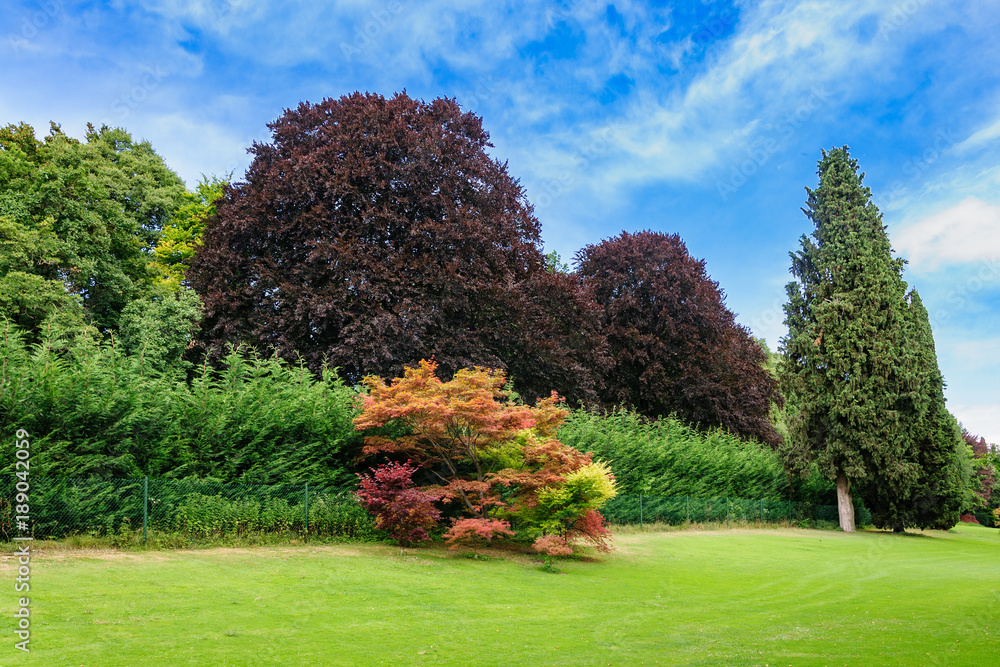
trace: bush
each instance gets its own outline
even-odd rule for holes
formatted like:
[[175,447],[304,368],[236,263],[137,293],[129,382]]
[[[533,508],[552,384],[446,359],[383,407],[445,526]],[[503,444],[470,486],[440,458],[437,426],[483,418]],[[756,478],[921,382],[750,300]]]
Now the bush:
[[596,458],[609,461],[620,493],[628,495],[685,496],[702,497],[787,498],[790,490],[789,481],[779,455],[774,451],[753,441],[746,441],[721,430],[700,431],[672,417],[655,421],[646,419],[632,412],[619,410],[603,415],[585,411],[572,411],[558,431],[559,440],[583,452],[592,451]]
[[[205,365],[191,382],[144,357],[141,350],[132,355],[122,352],[123,345],[100,341],[91,329],[65,335],[52,329],[37,346],[27,347],[24,333],[8,323],[0,338],[0,352],[6,360],[0,378],[0,429],[10,433],[22,428],[30,434],[33,476],[100,477],[215,478],[261,483],[316,483],[345,489],[355,486],[349,459],[361,445],[361,436],[353,430],[357,392],[343,384],[331,369],[323,369],[322,377],[273,357],[261,359],[250,349],[230,351],[218,372]],[[0,446],[6,472],[14,472],[13,439],[4,438]]]

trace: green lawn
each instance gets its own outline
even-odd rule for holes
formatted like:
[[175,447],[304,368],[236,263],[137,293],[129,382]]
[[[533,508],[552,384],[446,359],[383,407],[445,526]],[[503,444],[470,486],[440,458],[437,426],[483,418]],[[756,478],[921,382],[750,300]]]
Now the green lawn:
[[437,549],[400,550],[380,545],[303,546],[122,553],[61,551],[35,555],[32,571],[32,650],[29,656],[13,648],[14,565],[7,549],[0,572],[4,624],[0,665],[179,665],[534,664],[845,665],[1000,665],[1000,531],[963,524],[952,531],[909,535],[800,530],[683,531],[617,535],[617,550],[592,562],[559,562],[562,574],[543,573],[530,558],[475,560]]

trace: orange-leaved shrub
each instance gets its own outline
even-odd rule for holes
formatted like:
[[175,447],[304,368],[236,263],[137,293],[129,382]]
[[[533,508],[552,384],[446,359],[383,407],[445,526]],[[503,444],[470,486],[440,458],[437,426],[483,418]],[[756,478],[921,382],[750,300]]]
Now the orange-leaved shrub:
[[[416,368],[407,368],[404,376],[387,383],[371,376],[365,379],[368,393],[360,398],[361,413],[355,420],[356,429],[367,430],[394,424],[399,435],[370,435],[365,438],[364,456],[408,457],[427,483],[419,489],[454,509],[454,523],[445,536],[452,546],[516,535],[529,540],[554,535],[566,545],[583,538],[598,548],[609,548],[609,536],[598,511],[604,502],[615,495],[615,480],[607,465],[558,441],[554,435],[569,411],[561,407],[562,399],[554,393],[530,406],[521,404],[509,388],[503,371],[478,367],[460,370],[447,383],[436,376],[436,362],[423,360]],[[557,541],[550,538],[541,544],[554,545]]]

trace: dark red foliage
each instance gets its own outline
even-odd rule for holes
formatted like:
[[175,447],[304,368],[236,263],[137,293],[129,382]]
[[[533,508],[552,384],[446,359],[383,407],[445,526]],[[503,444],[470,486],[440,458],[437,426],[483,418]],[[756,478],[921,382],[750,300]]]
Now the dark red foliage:
[[706,274],[704,262],[691,258],[679,236],[647,231],[634,234],[623,232],[620,236],[586,247],[577,254],[578,271],[603,309],[602,322],[613,364],[606,377],[602,398],[610,406],[622,404],[652,418],[675,413],[684,420],[707,427],[720,426],[736,434],[776,445],[780,439],[769,419],[771,401],[780,399],[775,381],[763,367],[767,355],[725,306],[723,292]]
[[352,384],[364,376],[397,377],[418,360],[434,356],[445,376],[474,365],[506,369],[517,390],[529,401],[555,390],[570,400],[596,400],[595,385],[587,362],[601,348],[593,303],[576,280],[548,272],[540,246],[540,226],[518,182],[507,173],[506,165],[488,157],[489,138],[476,114],[462,112],[455,100],[437,99],[427,103],[399,94],[389,100],[379,95],[357,93],[315,104],[303,103],[270,124],[273,142],[253,145],[254,159],[243,182],[233,185],[219,203],[187,276],[206,304],[201,344],[220,350],[228,343],[248,342],[292,358],[298,354],[316,371],[326,362]]
[[991,492],[995,482],[995,471],[992,465],[987,462],[986,457],[991,451],[990,446],[983,437],[977,436],[963,430],[963,436],[966,442],[972,448],[974,459],[980,464],[975,469],[981,483],[981,490],[976,493],[988,504],[991,499]]
[[610,530],[605,526],[603,516],[596,510],[589,510],[575,522],[572,529],[567,534],[572,538],[578,537],[588,541],[599,550],[607,552],[611,549],[611,543],[612,535]]
[[405,464],[391,462],[373,469],[373,476],[359,475],[360,487],[355,494],[360,504],[368,511],[377,517],[377,527],[386,531],[402,544],[411,544],[430,539],[427,531],[436,525],[442,513],[434,506],[436,496],[413,487],[412,475],[418,469],[409,462]]

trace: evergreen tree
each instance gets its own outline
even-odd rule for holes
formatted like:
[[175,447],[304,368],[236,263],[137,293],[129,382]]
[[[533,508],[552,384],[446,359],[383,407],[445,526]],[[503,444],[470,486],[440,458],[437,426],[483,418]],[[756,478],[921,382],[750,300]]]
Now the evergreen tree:
[[[791,254],[794,280],[787,286],[786,323],[790,329],[783,341],[783,385],[801,399],[801,409],[790,425],[793,438],[837,485],[841,527],[846,531],[855,530],[850,486],[859,485],[866,489],[892,489],[894,494],[902,494],[913,487],[921,476],[921,466],[912,455],[915,407],[922,401],[918,360],[908,340],[909,327],[902,260],[894,257],[878,210],[846,146],[824,153],[818,165],[819,187],[808,191],[806,214],[816,226],[811,237],[802,236],[800,251]],[[897,510],[890,507],[886,516],[893,516]]]
[[910,332],[908,337],[917,356],[917,371],[920,375],[921,391],[915,396],[910,419],[914,425],[911,458],[919,465],[920,473],[914,484],[909,489],[899,489],[890,495],[887,487],[874,483],[863,495],[876,525],[889,526],[900,532],[907,526],[926,528],[949,528],[958,522],[966,490],[970,488],[970,479],[963,479],[963,468],[960,448],[966,448],[957,420],[945,408],[944,381],[938,366],[934,342],[928,315],[916,290],[910,292],[908,315]]

